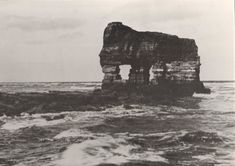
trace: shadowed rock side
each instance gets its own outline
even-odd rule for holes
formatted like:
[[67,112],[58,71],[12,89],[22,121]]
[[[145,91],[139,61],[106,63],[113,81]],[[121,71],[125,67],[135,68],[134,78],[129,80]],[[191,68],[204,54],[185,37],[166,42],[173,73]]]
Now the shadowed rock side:
[[[138,32],[129,27],[124,25],[120,22],[113,22],[108,24],[104,32],[103,47],[100,53],[100,62],[104,76],[102,83],[102,88],[107,90],[121,90],[148,91],[152,93],[160,93],[158,92],[168,93],[176,95],[191,95],[195,92],[202,93],[210,93],[209,89],[205,88],[199,77],[200,69],[200,58],[198,55],[198,47],[193,39],[180,38],[176,36],[157,32]],[[130,65],[129,78],[128,80],[122,80],[120,73],[120,65]],[[153,75],[154,78],[150,79],[150,71]]]

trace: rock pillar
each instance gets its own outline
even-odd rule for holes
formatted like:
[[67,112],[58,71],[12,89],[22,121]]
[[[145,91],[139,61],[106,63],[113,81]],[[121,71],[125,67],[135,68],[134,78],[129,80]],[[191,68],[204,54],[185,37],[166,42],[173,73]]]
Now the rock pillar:
[[103,81],[101,82],[104,84],[108,84],[112,83],[116,81],[121,81],[121,77],[119,73],[120,71],[120,70],[119,66],[115,65],[104,65],[102,68],[103,73],[105,74],[104,77]]
[[150,76],[149,72],[149,68],[143,67],[138,67],[132,66],[132,68],[130,70],[129,78],[129,82],[135,84],[145,84],[149,83],[149,76]]
[[157,63],[153,64],[152,68],[153,76],[153,80],[152,78],[151,82],[153,85],[158,85],[160,81],[164,79],[165,75],[165,64],[162,62],[155,62]]

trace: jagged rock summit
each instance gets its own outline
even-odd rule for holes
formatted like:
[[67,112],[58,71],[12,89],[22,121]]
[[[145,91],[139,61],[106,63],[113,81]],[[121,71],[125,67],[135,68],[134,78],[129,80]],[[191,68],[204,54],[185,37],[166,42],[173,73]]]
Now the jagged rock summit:
[[[210,93],[210,90],[205,88],[200,80],[199,73],[200,75],[200,58],[198,55],[198,48],[194,39],[180,38],[175,35],[171,35],[159,32],[139,32],[119,22],[110,22],[105,29],[103,39],[103,47],[99,55],[100,57],[100,62],[104,76],[102,83],[102,89],[131,89],[145,91],[150,91],[153,93],[158,93],[160,91],[164,93],[169,93],[183,95],[190,95],[196,92]],[[129,78],[127,81],[123,80],[120,74],[120,65],[130,65],[131,67],[129,74]],[[153,72],[153,78],[150,80],[150,72]]]

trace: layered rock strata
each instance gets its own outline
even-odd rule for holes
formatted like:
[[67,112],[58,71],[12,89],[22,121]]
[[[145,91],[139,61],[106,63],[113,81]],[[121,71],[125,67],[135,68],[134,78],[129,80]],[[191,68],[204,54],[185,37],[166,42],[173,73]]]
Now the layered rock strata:
[[[120,22],[112,22],[105,28],[103,40],[103,47],[99,55],[103,73],[105,74],[102,85],[103,89],[107,89],[119,83],[123,83],[120,73],[120,65],[130,65],[131,67],[127,84],[132,84],[133,86],[140,85],[158,86],[174,84],[174,88],[178,84],[181,88],[183,84],[191,88],[192,94],[197,88],[197,84],[203,85],[200,81],[199,75],[200,73],[200,58],[198,55],[198,47],[193,39],[180,38],[174,35],[171,35],[158,32],[139,32],[129,27],[124,25]],[[150,78],[150,71],[153,75],[153,78]]]

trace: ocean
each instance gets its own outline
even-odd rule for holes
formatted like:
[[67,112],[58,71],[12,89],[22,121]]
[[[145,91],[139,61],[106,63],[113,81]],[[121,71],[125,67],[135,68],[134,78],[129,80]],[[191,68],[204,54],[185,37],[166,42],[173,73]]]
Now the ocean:
[[[101,111],[65,112],[55,113],[33,114],[23,113],[19,116],[0,116],[0,166],[119,166],[214,166],[235,166],[235,82],[204,82],[205,86],[211,88],[212,94],[195,94],[191,97],[176,98],[178,106],[168,105],[164,105],[153,106],[137,104],[132,106],[128,109],[121,105],[108,108]],[[41,92],[46,93],[50,91],[90,91],[100,87],[101,83],[97,82],[73,82],[69,83],[0,83],[0,92],[12,93],[29,92]]]

